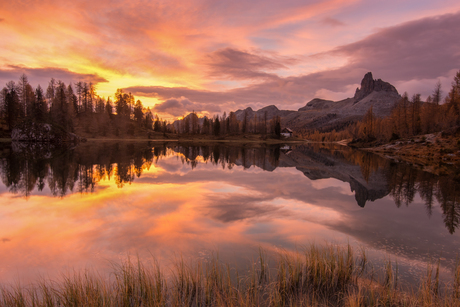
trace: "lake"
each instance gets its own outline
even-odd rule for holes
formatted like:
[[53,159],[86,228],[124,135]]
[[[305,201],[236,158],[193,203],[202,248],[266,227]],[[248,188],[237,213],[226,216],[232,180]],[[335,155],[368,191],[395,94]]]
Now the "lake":
[[255,258],[260,247],[270,253],[283,250],[294,251],[312,243],[347,245],[366,249],[377,270],[384,259],[397,262],[402,280],[411,284],[426,272],[427,264],[440,259],[442,275],[450,276],[460,251],[459,219],[460,215],[460,183],[419,170],[407,164],[399,163],[369,153],[331,144],[272,145],[256,144],[237,145],[230,143],[202,145],[181,143],[113,142],[88,142],[73,148],[58,148],[36,144],[0,143],[0,284],[26,283],[42,278],[56,278],[66,273],[85,269],[110,272],[111,266],[129,256],[156,260],[168,267],[177,258],[205,260],[218,253],[220,259],[243,267]]

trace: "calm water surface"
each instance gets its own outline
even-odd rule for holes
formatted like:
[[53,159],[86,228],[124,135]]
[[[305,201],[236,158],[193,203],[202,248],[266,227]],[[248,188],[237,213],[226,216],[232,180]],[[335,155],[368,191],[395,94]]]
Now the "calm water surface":
[[205,260],[218,251],[219,258],[242,266],[253,258],[260,246],[268,251],[297,250],[310,243],[364,246],[377,269],[382,258],[397,261],[404,281],[412,282],[425,272],[430,259],[441,259],[442,272],[448,277],[460,251],[459,221],[460,213],[460,183],[420,171],[405,164],[396,163],[371,154],[323,144],[288,146],[249,145],[242,147],[228,145],[195,146],[182,144],[155,144],[127,142],[98,144],[90,142],[74,148],[50,148],[7,143],[0,143],[0,283],[28,282],[43,277],[55,278],[63,273],[84,269],[111,271],[110,264],[134,255],[144,259],[155,259],[166,266],[179,257]]

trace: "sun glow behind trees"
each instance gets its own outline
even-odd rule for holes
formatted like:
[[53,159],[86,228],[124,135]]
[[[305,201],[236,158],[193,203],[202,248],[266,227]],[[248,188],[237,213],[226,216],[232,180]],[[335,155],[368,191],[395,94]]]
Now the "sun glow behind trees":
[[280,138],[281,123],[278,115],[268,121],[267,116],[258,118],[249,118],[246,112],[243,121],[238,120],[234,111],[227,116],[225,111],[221,116],[217,114],[210,118],[206,117],[199,118],[194,111],[171,124],[160,118],[158,114],[154,114],[149,108],[145,108],[140,100],[135,98],[133,94],[118,88],[113,99],[99,96],[93,83],[79,82],[67,86],[63,81],[51,78],[45,92],[40,85],[34,90],[28,81],[27,77],[24,73],[17,84],[13,81],[8,82],[6,86],[0,91],[0,118],[5,121],[9,131],[24,122],[50,123],[61,127],[66,131],[89,137],[103,136],[128,137],[139,137],[150,138],[150,132],[161,132],[164,136],[168,133],[199,134],[213,136],[234,135],[250,133],[257,134],[272,134]]

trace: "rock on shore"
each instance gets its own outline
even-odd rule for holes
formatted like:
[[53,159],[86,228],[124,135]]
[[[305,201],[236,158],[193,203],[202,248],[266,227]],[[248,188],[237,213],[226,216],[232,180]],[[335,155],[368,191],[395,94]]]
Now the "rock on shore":
[[82,139],[75,134],[67,132],[63,129],[52,125],[44,123],[28,122],[24,122],[12,130],[11,137],[13,141],[30,142],[38,142],[63,143],[78,143]]

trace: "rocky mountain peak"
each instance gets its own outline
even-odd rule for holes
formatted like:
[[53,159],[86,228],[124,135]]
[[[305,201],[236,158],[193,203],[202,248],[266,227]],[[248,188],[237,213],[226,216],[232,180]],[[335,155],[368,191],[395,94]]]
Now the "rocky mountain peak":
[[356,103],[370,94],[375,91],[382,91],[399,94],[394,86],[387,82],[385,82],[380,79],[374,80],[371,72],[367,72],[361,82],[361,88],[357,88],[354,97]]

